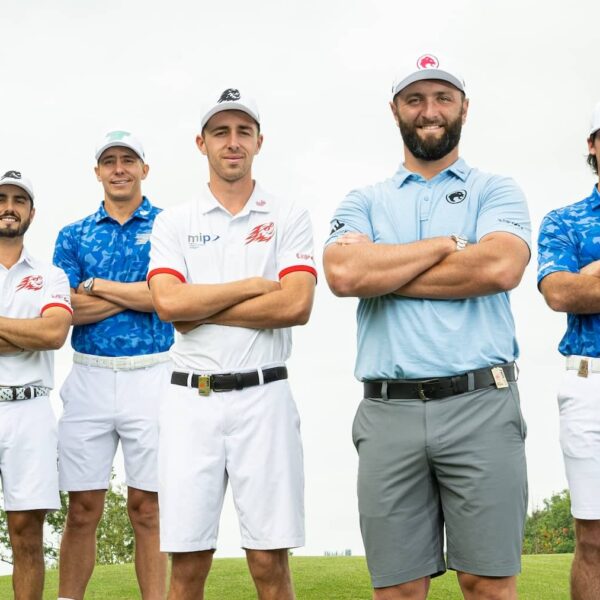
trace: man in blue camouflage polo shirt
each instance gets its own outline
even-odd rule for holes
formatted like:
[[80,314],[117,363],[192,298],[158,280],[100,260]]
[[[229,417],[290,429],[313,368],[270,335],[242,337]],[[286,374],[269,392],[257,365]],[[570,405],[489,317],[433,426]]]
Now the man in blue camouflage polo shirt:
[[459,157],[458,144],[468,108],[463,79],[451,65],[428,53],[408,65],[392,88],[391,109],[404,143],[405,162],[390,180],[350,193],[336,211],[324,258],[328,282],[336,295],[359,297],[356,375],[364,384],[364,397],[354,421],[353,437],[359,456],[358,491],[361,529],[376,600],[421,600],[427,597],[430,578],[445,572],[444,533],[445,528],[448,567],[456,570],[464,598],[515,600],[527,499],[527,488],[524,446],[525,426],[520,411],[514,361],[518,353],[508,291],[519,283],[529,258],[530,223],[523,193],[511,179],[477,171]]
[[[576,550],[571,573],[571,597],[575,600],[590,600],[600,598],[600,410],[600,277],[600,179],[588,197],[578,202],[548,213],[541,224],[538,242],[538,286],[548,304],[553,310],[567,313],[567,330],[559,345],[559,352],[566,357],[566,372],[558,392],[558,401],[560,412],[560,438],[571,497],[571,508],[576,524]],[[587,141],[589,152],[587,161],[594,173],[598,176],[598,156],[600,152],[600,102],[594,111]]]
[[166,555],[159,553],[157,455],[158,433],[158,389],[170,374],[167,352],[173,342],[172,325],[160,322],[153,308],[146,280],[149,257],[149,240],[155,217],[160,211],[142,196],[141,185],[149,170],[141,143],[128,132],[114,131],[107,134],[97,148],[95,172],[104,189],[104,201],[97,212],[61,229],[56,244],[54,261],[69,277],[74,312],[72,342],[75,351],[73,367],[61,390],[65,410],[59,424],[59,473],[61,489],[69,492],[69,511],[61,546],[59,596],[66,599],[81,600],[94,567],[96,530],[103,511],[105,493],[109,485],[113,458],[119,441],[122,445],[128,490],[127,505],[136,540],[136,571],[142,596],[146,600],[163,599],[165,594]]

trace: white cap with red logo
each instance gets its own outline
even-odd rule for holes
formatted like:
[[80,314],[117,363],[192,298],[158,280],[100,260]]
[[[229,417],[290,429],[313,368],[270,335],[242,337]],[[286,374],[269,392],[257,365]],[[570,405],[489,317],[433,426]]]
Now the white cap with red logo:
[[422,55],[414,62],[408,65],[402,70],[392,86],[392,99],[402,90],[411,84],[417,81],[432,79],[443,80],[453,85],[461,91],[465,92],[465,83],[462,77],[450,62],[433,54],[428,53]]
[[590,131],[589,136],[591,136],[600,129],[600,102],[598,102],[595,107],[592,116],[591,123],[591,127]]
[[24,190],[29,196],[32,202],[34,198],[34,194],[32,185],[29,179],[23,176],[22,176],[21,172],[15,170],[11,170],[4,173],[0,178],[0,186],[7,185],[13,185],[18,187]]

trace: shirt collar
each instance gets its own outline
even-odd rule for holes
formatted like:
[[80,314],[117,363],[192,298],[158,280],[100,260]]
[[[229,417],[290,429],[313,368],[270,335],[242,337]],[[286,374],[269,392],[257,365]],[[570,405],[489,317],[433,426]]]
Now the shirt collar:
[[28,251],[25,247],[23,247],[20,258],[17,262],[17,264],[22,262],[27,264],[32,267],[34,266],[35,260],[34,258]]
[[[148,220],[150,219],[152,206],[147,197],[143,196],[141,204],[136,209],[128,221],[135,218],[135,219]],[[104,202],[103,200],[98,210],[95,214],[95,221],[98,223],[104,220],[114,220],[107,212],[105,208]]]
[[[462,158],[458,158],[454,163],[436,175],[433,179],[439,178],[446,175],[446,173],[454,176],[464,181],[466,180],[471,169]],[[393,178],[397,186],[400,187],[409,179],[415,180],[424,179],[420,175],[409,170],[402,163]]]
[[588,199],[589,202],[594,209],[600,207],[600,193],[598,190],[598,186],[596,185],[595,184],[592,192]]
[[[241,216],[253,211],[266,213],[270,211],[270,206],[271,200],[255,180],[254,189],[244,208],[236,216]],[[213,194],[207,184],[203,191],[199,201],[200,210],[204,214],[216,209],[227,211]]]

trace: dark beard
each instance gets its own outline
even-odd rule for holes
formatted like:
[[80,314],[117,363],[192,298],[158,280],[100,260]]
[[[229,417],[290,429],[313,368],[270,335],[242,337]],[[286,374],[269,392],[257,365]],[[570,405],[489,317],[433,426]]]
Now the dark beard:
[[30,218],[20,222],[18,227],[15,229],[4,229],[0,228],[0,237],[9,238],[23,237],[32,222]]
[[427,161],[435,161],[444,157],[456,148],[460,140],[462,125],[462,112],[454,121],[445,124],[445,128],[443,136],[438,139],[431,137],[427,139],[423,139],[419,137],[416,126],[399,120],[399,126],[402,138],[407,148],[416,158]]

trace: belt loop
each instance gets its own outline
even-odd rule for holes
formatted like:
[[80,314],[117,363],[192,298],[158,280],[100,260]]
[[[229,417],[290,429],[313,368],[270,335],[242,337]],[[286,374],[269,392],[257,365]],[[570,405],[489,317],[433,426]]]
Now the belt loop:
[[513,370],[514,378],[515,382],[518,381],[519,376],[520,372],[518,366],[516,362],[513,362]]
[[475,387],[474,374],[473,372],[468,372],[467,375],[467,387],[469,392],[474,391]]
[[259,385],[264,385],[264,378],[263,371],[261,367],[258,367],[257,370],[258,379]]
[[382,400],[387,401],[389,400],[388,395],[388,383],[387,381],[383,381],[381,385],[381,396]]
[[192,387],[192,382],[193,372],[188,372],[187,375],[187,387]]

